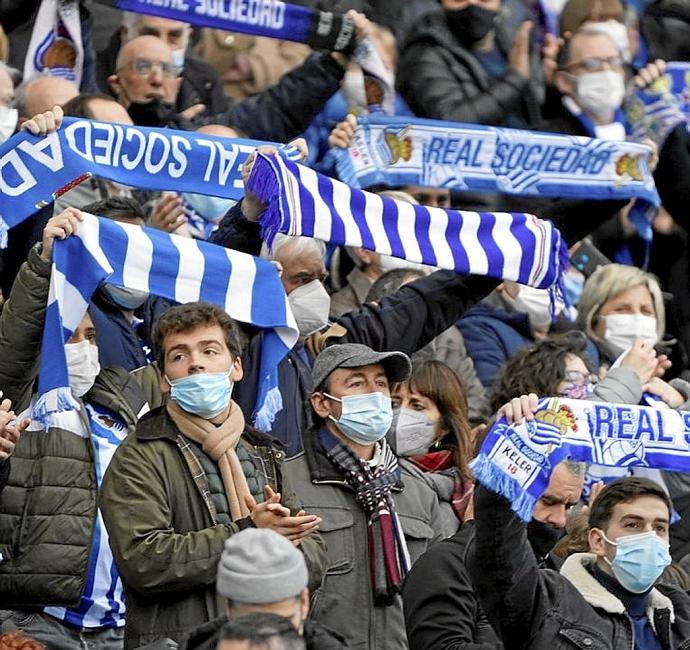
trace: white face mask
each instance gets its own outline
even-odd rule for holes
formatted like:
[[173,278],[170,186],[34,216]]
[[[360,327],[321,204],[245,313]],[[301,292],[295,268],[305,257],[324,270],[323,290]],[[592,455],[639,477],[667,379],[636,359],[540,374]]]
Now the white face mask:
[[4,142],[14,134],[17,126],[18,118],[18,113],[17,109],[11,108],[4,106],[0,106],[0,143]]
[[356,70],[352,70],[348,69],[345,74],[341,83],[341,89],[346,100],[348,109],[357,108],[366,110],[368,106],[364,81],[364,76],[360,67]]
[[425,413],[412,410],[404,407],[400,407],[394,411],[389,437],[389,442],[397,455],[403,457],[426,453],[430,449],[436,438],[436,424]]
[[631,57],[627,26],[620,22],[612,19],[607,21],[597,22],[585,22],[582,27],[587,31],[601,33],[608,35],[615,44],[621,56],[626,63],[630,63]]
[[81,398],[93,385],[95,380],[101,369],[98,357],[98,347],[87,340],[77,343],[65,344],[65,352],[68,369],[70,387],[74,395]]
[[584,111],[596,115],[604,115],[616,110],[620,107],[624,97],[625,89],[623,74],[612,70],[602,70],[581,75],[574,78],[576,86],[574,98],[577,103]]
[[293,290],[287,297],[301,336],[305,337],[327,326],[330,307],[330,298],[323,285],[319,280],[316,279]]
[[539,330],[548,329],[552,323],[551,308],[551,299],[548,290],[544,289],[538,289],[525,285],[518,285],[519,292],[516,298],[512,298],[506,293],[503,294],[505,300],[511,307],[514,311],[527,314],[529,319],[530,325],[533,330]]
[[613,357],[618,357],[630,347],[637,338],[653,344],[658,343],[657,326],[656,318],[640,314],[610,314],[602,317],[605,324],[604,345]]

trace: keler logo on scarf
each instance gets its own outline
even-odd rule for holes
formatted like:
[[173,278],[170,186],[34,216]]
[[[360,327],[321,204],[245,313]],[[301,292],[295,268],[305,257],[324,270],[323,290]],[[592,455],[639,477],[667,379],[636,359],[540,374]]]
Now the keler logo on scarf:
[[502,417],[489,430],[478,456],[471,464],[475,476],[482,484],[509,499],[513,510],[525,521],[529,521],[536,503],[546,489],[552,472],[558,463],[567,459],[614,467],[644,467],[685,472],[690,471],[690,413],[675,410],[557,398],[541,398],[534,420],[510,425]]

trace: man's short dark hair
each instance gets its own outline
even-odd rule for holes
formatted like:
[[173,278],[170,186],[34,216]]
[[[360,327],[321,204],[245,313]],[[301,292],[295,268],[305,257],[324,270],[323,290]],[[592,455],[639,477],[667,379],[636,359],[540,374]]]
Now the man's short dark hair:
[[140,203],[135,199],[128,197],[109,197],[91,203],[80,208],[82,211],[115,220],[122,220],[131,221],[135,220],[146,221],[146,215]]
[[427,276],[424,271],[411,268],[394,269],[385,273],[376,280],[371,286],[364,301],[367,302],[377,302],[382,298],[394,294],[404,283],[412,278],[418,279]]
[[94,100],[103,100],[117,103],[117,101],[113,96],[102,93],[81,93],[67,102],[62,106],[65,116],[80,118],[95,119],[89,103]]
[[646,496],[652,496],[661,499],[668,509],[670,518],[672,506],[669,496],[659,484],[645,477],[633,476],[615,480],[604,488],[592,504],[589,517],[589,528],[605,529],[609,523],[615,506],[621,503],[630,503],[639,497]]
[[221,631],[220,640],[247,641],[250,648],[260,650],[305,650],[306,646],[304,641],[290,621],[286,618],[272,613],[257,612],[241,616],[226,624]]
[[153,331],[153,344],[159,369],[163,373],[165,356],[164,343],[165,338],[171,334],[186,332],[200,326],[212,326],[217,325],[224,331],[226,344],[233,357],[240,356],[242,351],[237,326],[233,319],[222,309],[208,302],[194,302],[172,307],[164,312],[156,322]]

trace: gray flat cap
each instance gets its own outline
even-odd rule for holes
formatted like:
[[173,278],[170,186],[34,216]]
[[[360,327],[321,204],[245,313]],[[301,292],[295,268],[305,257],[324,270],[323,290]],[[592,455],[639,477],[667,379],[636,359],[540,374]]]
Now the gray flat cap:
[[332,371],[338,368],[355,368],[379,363],[383,365],[388,379],[392,383],[406,380],[410,376],[411,364],[409,357],[401,352],[376,352],[367,346],[362,344],[351,343],[332,345],[326,348],[316,357],[312,371],[312,377],[314,389],[318,389]]

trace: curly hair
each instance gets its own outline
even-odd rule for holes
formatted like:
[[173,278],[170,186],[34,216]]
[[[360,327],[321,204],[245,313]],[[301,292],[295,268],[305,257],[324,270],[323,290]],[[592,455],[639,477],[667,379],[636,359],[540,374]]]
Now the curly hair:
[[491,403],[494,412],[514,397],[530,393],[541,395],[556,394],[559,383],[564,380],[567,355],[574,355],[582,359],[591,373],[595,369],[587,354],[588,340],[582,332],[572,331],[564,334],[551,336],[519,351],[510,357],[499,372],[492,388]]
[[406,383],[410,389],[426,397],[434,403],[440,412],[442,425],[448,432],[440,441],[440,446],[453,452],[456,465],[462,475],[467,478],[473,477],[468,464],[473,456],[473,445],[466,394],[460,379],[452,368],[439,360],[414,361],[409,379]]

